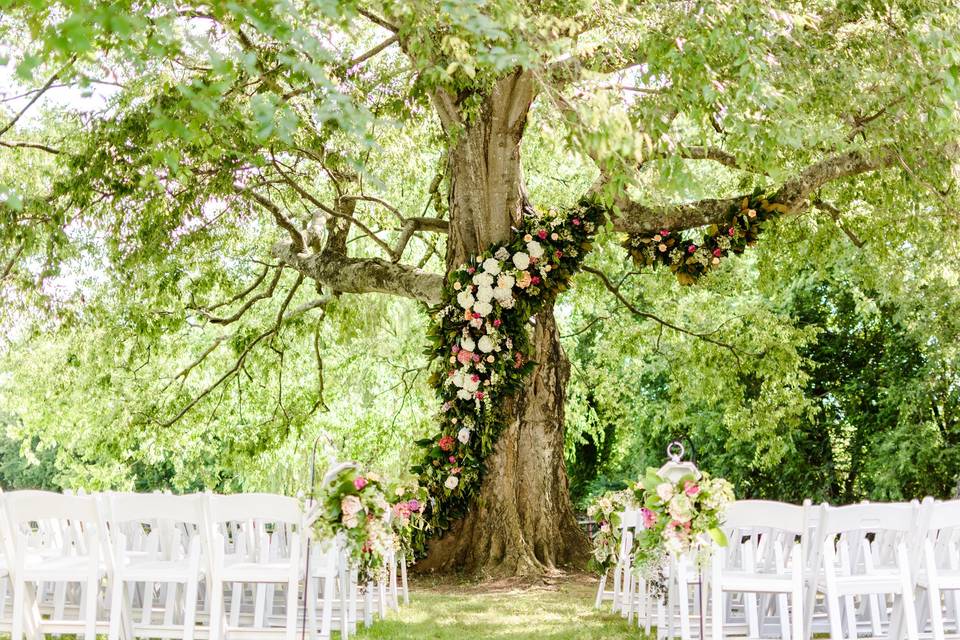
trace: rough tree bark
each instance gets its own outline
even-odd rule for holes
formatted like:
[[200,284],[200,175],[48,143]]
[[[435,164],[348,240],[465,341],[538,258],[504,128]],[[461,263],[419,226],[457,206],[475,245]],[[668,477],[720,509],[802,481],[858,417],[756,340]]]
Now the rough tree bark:
[[[564,456],[564,403],[570,366],[560,343],[551,307],[540,313],[531,328],[537,366],[521,393],[504,405],[508,426],[486,464],[487,472],[478,496],[467,515],[442,538],[432,541],[427,558],[418,565],[422,571],[459,571],[486,576],[539,576],[585,562],[589,542],[577,525],[569,495]],[[491,243],[508,241],[526,200],[520,161],[520,146],[528,110],[534,97],[532,79],[519,72],[503,79],[494,87],[481,114],[463,125],[449,157],[449,199],[451,219],[446,268],[455,269],[468,257],[482,251]],[[450,96],[436,96],[446,127],[450,122]]]

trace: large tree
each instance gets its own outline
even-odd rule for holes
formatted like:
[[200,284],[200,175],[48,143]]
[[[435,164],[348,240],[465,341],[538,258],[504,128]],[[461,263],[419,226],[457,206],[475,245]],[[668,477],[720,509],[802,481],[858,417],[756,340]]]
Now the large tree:
[[[9,102],[0,125],[4,248],[4,288],[45,292],[37,284],[67,260],[96,256],[154,316],[126,306],[131,322],[147,322],[155,338],[191,322],[208,327],[211,343],[176,367],[172,382],[184,382],[225,344],[234,348],[231,363],[198,388],[180,384],[181,391],[143,408],[142,423],[166,428],[217,399],[226,385],[239,384],[259,352],[275,353],[284,367],[283,328],[324,312],[345,294],[383,293],[439,304],[446,275],[491,245],[508,242],[529,205],[570,205],[586,196],[606,206],[609,233],[647,239],[663,228],[675,234],[722,223],[758,187],[787,217],[810,211],[838,220],[889,184],[916,203],[900,219],[955,214],[951,172],[956,146],[960,67],[958,7],[942,2],[639,2],[427,1],[87,2],[18,4],[0,16],[1,51],[24,94]],[[426,567],[506,574],[539,574],[581,559],[586,545],[573,517],[564,465],[564,401],[569,372],[551,307],[538,313],[532,333],[534,368],[519,394],[504,406],[506,422],[478,495],[464,518],[432,545]],[[530,126],[563,132],[563,158],[590,160],[572,180],[582,190],[567,202],[529,203],[522,153]],[[102,107],[79,114],[63,101],[48,102],[46,127],[30,117],[44,97],[64,86],[109,97]],[[639,317],[661,323],[669,332],[686,330],[630,305],[614,279],[592,266],[588,271]],[[714,193],[703,193],[696,180],[701,163],[717,164],[725,172]],[[270,300],[274,306],[262,326],[244,322]],[[420,205],[399,207],[387,196],[400,192]]]

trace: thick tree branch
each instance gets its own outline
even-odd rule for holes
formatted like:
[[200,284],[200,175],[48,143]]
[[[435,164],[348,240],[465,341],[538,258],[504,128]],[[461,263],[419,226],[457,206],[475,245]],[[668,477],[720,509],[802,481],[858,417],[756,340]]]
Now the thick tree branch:
[[8,148],[28,148],[40,150],[55,155],[61,153],[60,150],[41,143],[35,143],[23,141],[10,141],[8,142],[0,141],[0,146]]
[[293,243],[298,249],[302,251],[305,245],[304,239],[301,232],[283,213],[278,206],[267,198],[249,188],[246,188],[236,184],[234,188],[237,193],[250,197],[273,215],[276,222],[280,227],[287,231]]
[[410,239],[418,230],[433,231],[443,233],[449,233],[449,221],[428,217],[413,217],[405,220],[394,252],[394,263],[399,261]]
[[274,255],[292,268],[336,291],[348,293],[363,293],[380,292],[410,298],[434,305],[441,302],[442,276],[405,265],[374,258],[353,258],[327,251],[309,255],[294,251],[290,244],[279,244],[274,247]]
[[835,206],[819,198],[813,200],[814,206],[828,213],[836,224],[845,234],[852,243],[858,248],[862,248],[865,244],[854,231],[848,228],[842,219],[840,210]]
[[[894,164],[897,157],[896,151],[891,145],[870,151],[856,150],[835,154],[809,166],[785,183],[770,196],[771,201],[786,205],[792,214],[805,204],[809,196],[825,184],[842,178],[886,168]],[[664,228],[676,231],[703,226],[723,221],[732,207],[741,201],[746,195],[740,195],[730,198],[708,199],[667,207],[651,207],[622,199],[617,202],[621,214],[613,220],[615,230],[630,233],[652,233]]]
[[390,46],[398,42],[399,38],[396,34],[393,35],[366,52],[350,60],[346,65],[347,69],[350,69],[357,65],[358,65],[375,56]]

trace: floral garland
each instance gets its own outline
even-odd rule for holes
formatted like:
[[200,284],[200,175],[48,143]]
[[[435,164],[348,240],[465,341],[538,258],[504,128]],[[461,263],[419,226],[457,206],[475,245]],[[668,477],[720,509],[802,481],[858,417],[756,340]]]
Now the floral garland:
[[593,550],[590,566],[602,575],[617,563],[619,557],[621,542],[621,513],[632,506],[634,502],[633,492],[628,490],[606,492],[587,508],[587,515],[600,526],[592,538]]
[[578,269],[604,217],[604,209],[594,202],[584,201],[564,212],[541,212],[528,208],[511,242],[492,246],[449,274],[443,290],[442,303],[431,311],[433,323],[427,335],[432,344],[427,352],[437,363],[430,380],[441,402],[438,434],[416,442],[422,449],[422,461],[411,469],[431,497],[428,518],[431,534],[441,535],[456,518],[462,517],[480,485],[486,457],[490,455],[505,424],[501,408],[505,399],[521,388],[525,377],[535,367],[528,329],[532,317],[555,299]]
[[320,540],[331,540],[341,535],[353,564],[358,570],[363,582],[383,575],[389,553],[396,548],[395,536],[388,526],[386,516],[389,505],[384,495],[381,478],[373,473],[362,474],[355,467],[347,467],[323,488],[319,501],[318,517],[312,524],[315,537]]
[[725,223],[710,225],[699,242],[684,238],[668,229],[663,229],[652,235],[630,234],[624,245],[637,266],[667,267],[675,274],[681,284],[687,285],[692,284],[703,275],[720,264],[721,259],[731,254],[741,254],[756,241],[764,223],[788,211],[786,205],[770,202],[759,191],[732,206]]
[[715,543],[720,546],[726,546],[727,540],[721,529],[724,510],[734,498],[733,486],[723,478],[712,478],[705,474],[698,479],[688,474],[673,482],[662,478],[655,469],[649,468],[644,479],[634,487],[634,495],[641,508],[643,527],[636,532],[633,549],[635,565],[640,572],[655,572],[662,566],[666,555],[696,554],[698,563],[704,558]]

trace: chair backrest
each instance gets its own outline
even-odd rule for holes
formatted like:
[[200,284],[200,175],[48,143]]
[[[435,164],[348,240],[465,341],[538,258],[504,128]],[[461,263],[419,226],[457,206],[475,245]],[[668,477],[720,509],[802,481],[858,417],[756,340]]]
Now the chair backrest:
[[731,503],[724,513],[724,529],[763,529],[783,531],[805,536],[808,525],[807,514],[809,510],[802,506],[779,502],[760,500],[742,500]]
[[45,491],[29,490],[4,493],[4,500],[9,521],[14,528],[24,523],[37,522],[44,520],[66,520],[97,525],[98,515],[95,500],[90,496],[74,496]]
[[827,536],[845,532],[857,531],[865,534],[889,531],[908,533],[914,531],[918,525],[918,505],[911,503],[862,503],[838,507],[827,507],[824,511],[821,526],[821,535]]
[[166,520],[200,526],[204,523],[204,494],[177,495],[154,493],[125,493],[117,492],[106,495],[109,506],[108,520],[113,523],[144,522]]
[[302,527],[304,514],[299,501],[295,498],[273,494],[257,493],[242,493],[226,495],[208,495],[207,506],[211,522],[215,526],[221,523],[241,521],[264,521],[287,524]]
[[945,529],[960,529],[960,500],[951,500],[953,501],[924,503],[929,510],[927,524],[929,530],[932,534]]

